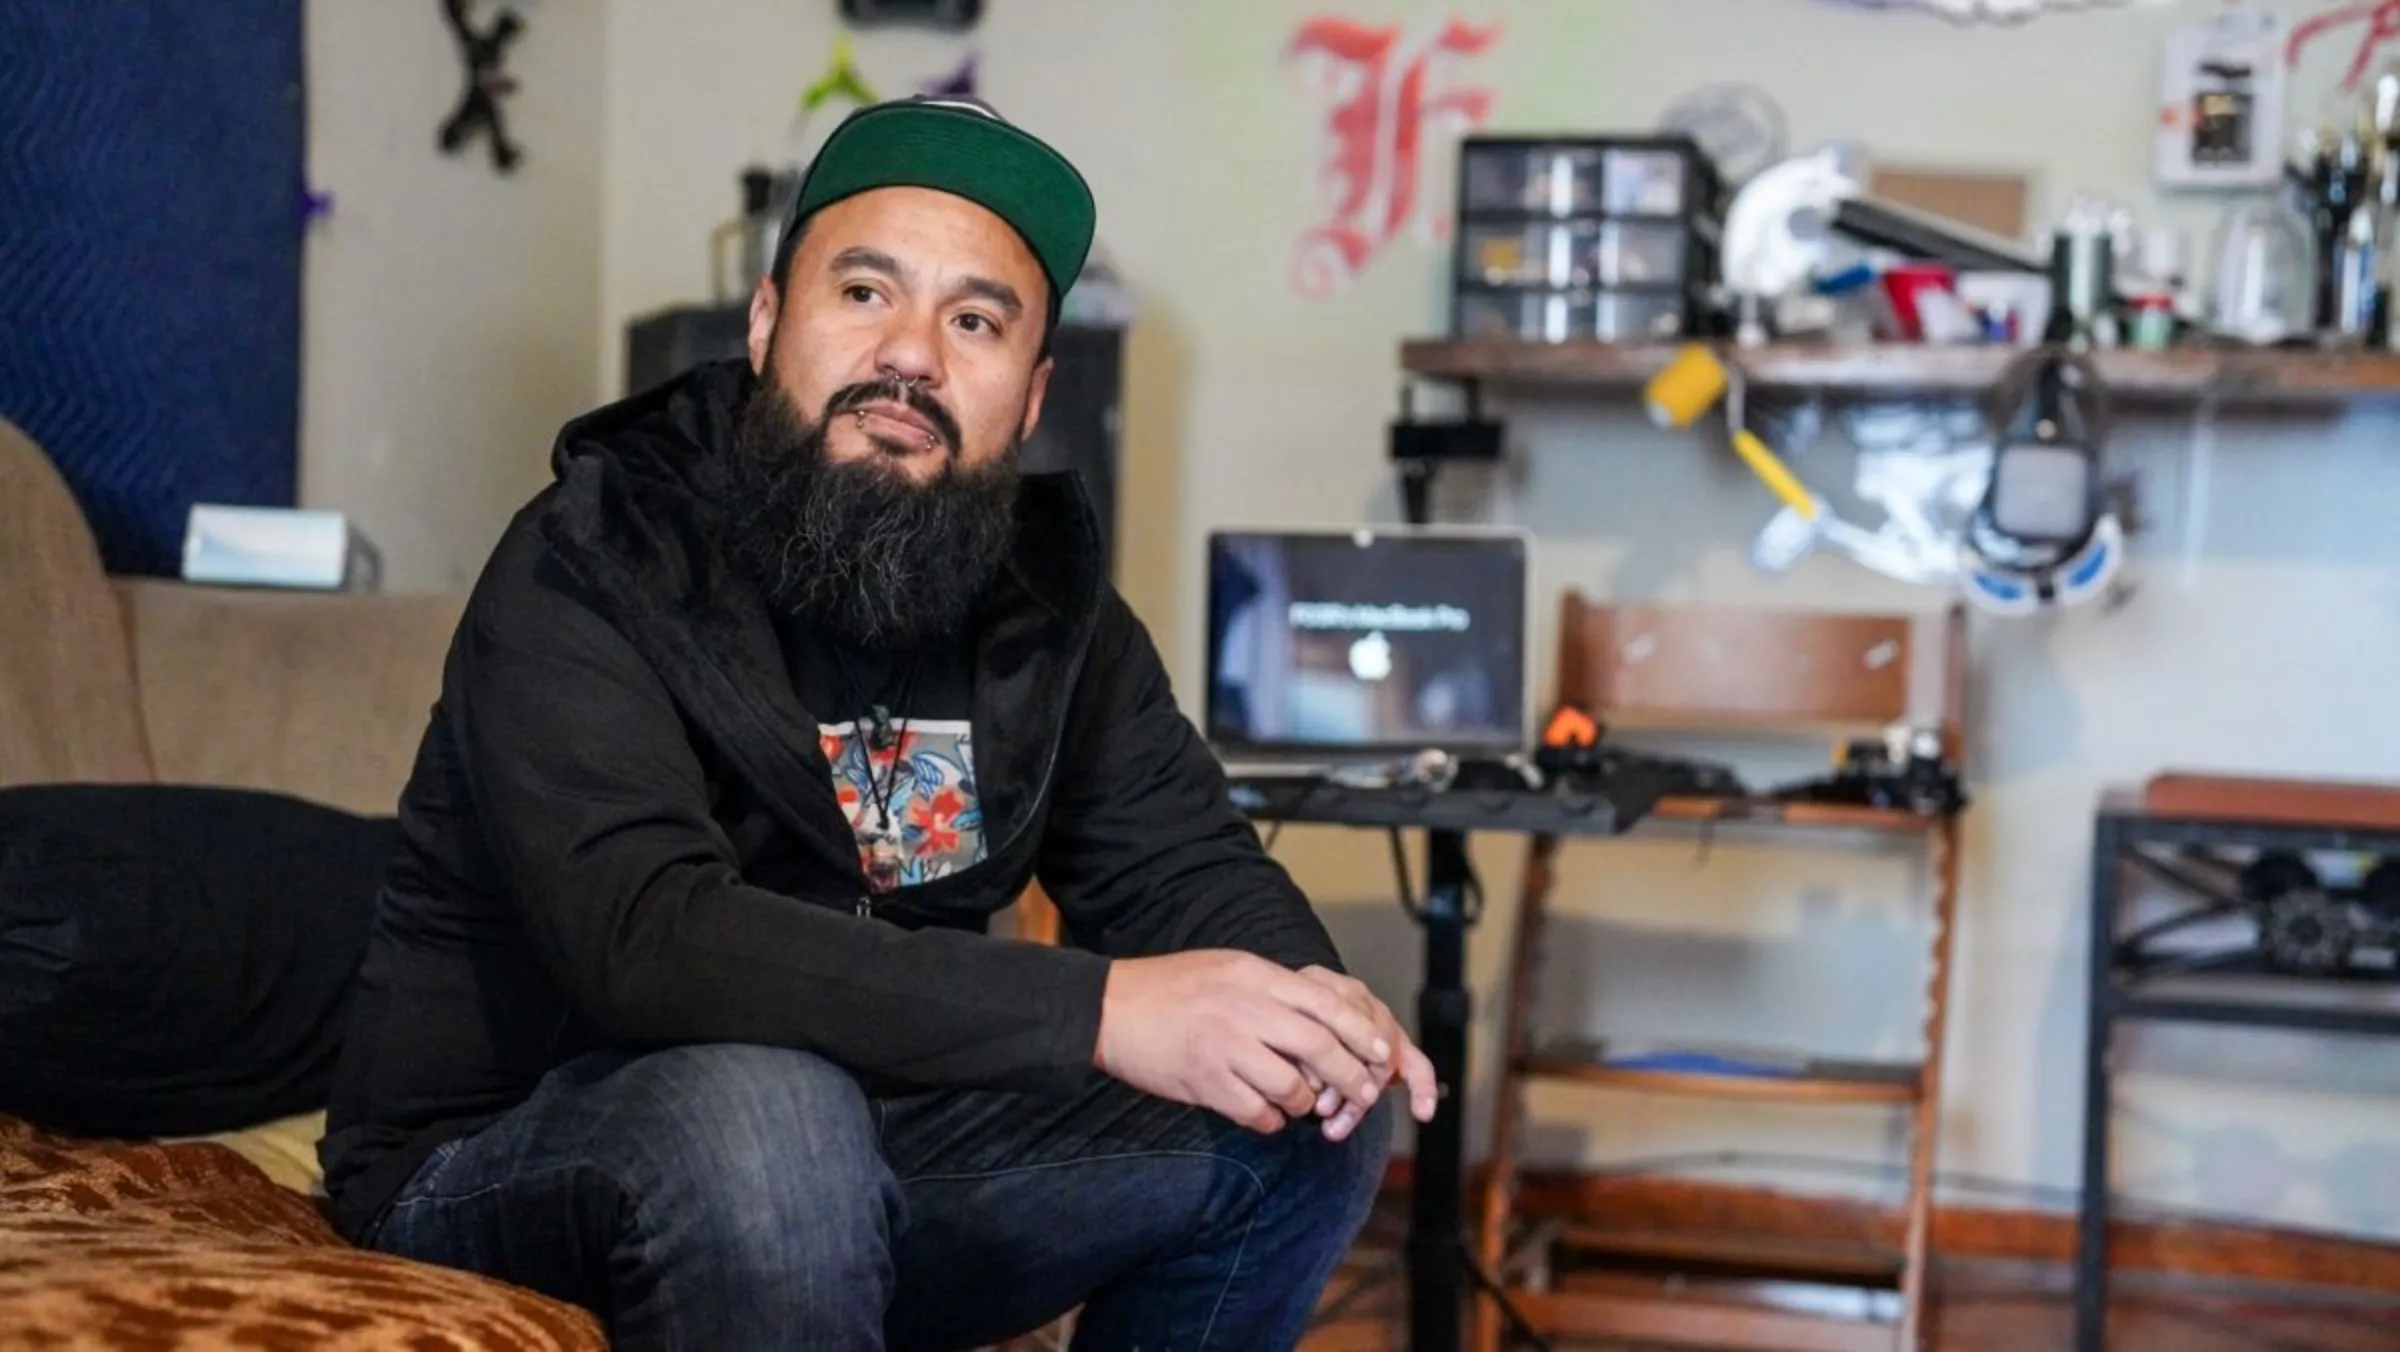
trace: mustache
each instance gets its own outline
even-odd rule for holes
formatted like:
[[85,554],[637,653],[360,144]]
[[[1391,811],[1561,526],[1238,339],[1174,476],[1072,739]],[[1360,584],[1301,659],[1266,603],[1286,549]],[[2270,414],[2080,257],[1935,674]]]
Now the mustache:
[[942,442],[954,453],[959,450],[962,434],[953,416],[929,394],[907,381],[882,380],[846,386],[827,399],[822,420],[828,424],[841,414],[858,410],[874,403],[887,401],[901,404],[926,419]]

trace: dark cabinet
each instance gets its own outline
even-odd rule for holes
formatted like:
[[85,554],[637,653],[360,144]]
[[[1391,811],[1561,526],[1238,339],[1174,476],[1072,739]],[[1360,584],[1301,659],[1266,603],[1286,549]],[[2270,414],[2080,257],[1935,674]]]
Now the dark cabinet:
[[640,317],[628,323],[625,352],[625,383],[622,393],[629,395],[655,386],[701,363],[746,356],[748,311],[746,302],[719,306],[679,306]]
[[1062,326],[1053,343],[1054,369],[1047,388],[1040,422],[1023,455],[1028,471],[1071,470],[1080,476],[1100,523],[1103,543],[1114,576],[1117,557],[1123,331],[1113,328]]

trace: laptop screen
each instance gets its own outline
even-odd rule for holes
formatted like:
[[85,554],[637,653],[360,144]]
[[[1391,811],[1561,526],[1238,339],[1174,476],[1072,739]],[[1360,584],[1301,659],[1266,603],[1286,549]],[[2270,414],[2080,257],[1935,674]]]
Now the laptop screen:
[[1220,752],[1378,754],[1440,749],[1468,755],[1521,751],[1526,746],[1528,537],[1523,531],[1397,528],[1303,532],[1221,531],[1209,536],[1207,732]]

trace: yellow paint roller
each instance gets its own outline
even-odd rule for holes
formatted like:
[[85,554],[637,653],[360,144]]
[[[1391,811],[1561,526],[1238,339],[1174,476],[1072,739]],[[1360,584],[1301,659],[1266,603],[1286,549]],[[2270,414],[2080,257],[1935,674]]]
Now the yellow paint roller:
[[1731,445],[1749,467],[1779,498],[1804,518],[1813,521],[1821,510],[1817,501],[1764,442],[1745,428],[1736,428],[1731,435]]
[[[1731,391],[1738,410],[1741,395],[1732,374],[1708,346],[1694,343],[1683,346],[1645,386],[1645,404],[1652,421],[1663,429],[1688,428]],[[1805,520],[1813,521],[1820,513],[1820,504],[1766,443],[1741,424],[1737,415],[1730,435],[1733,448],[1755,475],[1788,506]]]

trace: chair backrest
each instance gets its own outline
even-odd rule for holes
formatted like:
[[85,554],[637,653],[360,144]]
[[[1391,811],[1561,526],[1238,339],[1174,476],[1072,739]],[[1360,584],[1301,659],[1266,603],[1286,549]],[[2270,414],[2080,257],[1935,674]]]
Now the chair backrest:
[[124,618],[81,508],[48,458],[20,429],[0,419],[0,786],[47,782],[148,780],[151,772]]
[[1901,723],[1940,729],[1949,755],[1960,756],[1965,694],[1964,616],[1960,607],[1925,614],[1865,614],[1722,606],[1600,606],[1570,588],[1560,603],[1558,699],[1583,706],[1609,727],[1731,733],[1814,732],[1853,735]]

